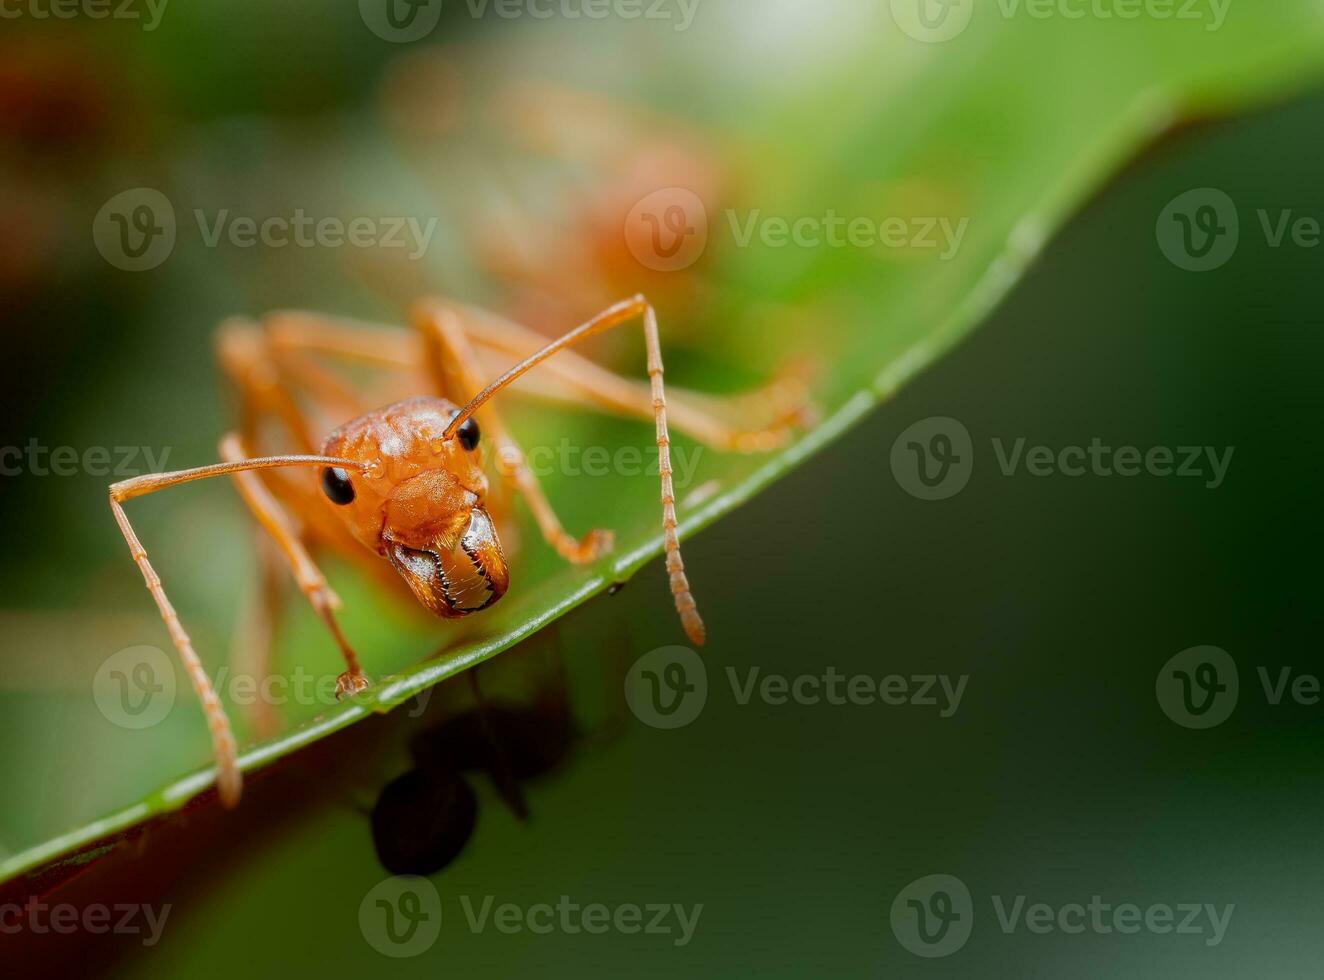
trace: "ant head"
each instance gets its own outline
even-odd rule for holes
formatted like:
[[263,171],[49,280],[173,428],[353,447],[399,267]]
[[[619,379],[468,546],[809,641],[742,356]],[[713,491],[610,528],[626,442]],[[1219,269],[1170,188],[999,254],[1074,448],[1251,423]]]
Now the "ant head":
[[330,507],[359,542],[386,558],[402,576],[420,602],[437,615],[454,619],[496,603],[508,587],[508,569],[495,528],[483,505],[488,488],[479,453],[480,433],[476,419],[466,419],[448,439],[443,433],[459,409],[445,399],[422,397],[403,401],[355,419],[333,432],[323,446],[322,454],[362,463],[359,471],[328,467],[321,472],[321,487]]

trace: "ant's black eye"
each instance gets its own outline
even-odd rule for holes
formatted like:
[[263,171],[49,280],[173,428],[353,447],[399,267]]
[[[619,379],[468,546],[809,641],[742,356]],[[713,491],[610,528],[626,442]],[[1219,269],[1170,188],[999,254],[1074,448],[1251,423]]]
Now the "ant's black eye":
[[[456,430],[456,434],[462,447],[467,451],[471,451],[476,448],[480,440],[480,431],[477,421],[473,416],[469,416]],[[451,414],[452,419],[459,414],[459,410],[454,410]]]
[[347,505],[355,499],[355,492],[348,473],[344,468],[323,468],[321,475],[321,482],[323,490],[328,499],[338,505]]

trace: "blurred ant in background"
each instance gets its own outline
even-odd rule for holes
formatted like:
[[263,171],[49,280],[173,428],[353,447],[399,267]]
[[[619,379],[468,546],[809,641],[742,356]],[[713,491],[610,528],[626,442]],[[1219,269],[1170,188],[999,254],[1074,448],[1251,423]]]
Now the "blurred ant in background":
[[[650,254],[651,244],[631,241],[632,225],[626,220],[635,204],[661,188],[685,188],[689,205],[717,209],[732,178],[719,141],[679,119],[626,101],[581,90],[555,80],[509,72],[491,78],[476,51],[460,49],[418,52],[399,60],[387,74],[382,95],[388,128],[402,156],[409,161],[424,187],[442,195],[437,207],[448,210],[446,191],[461,182],[467,193],[453,204],[473,259],[510,298],[502,312],[520,322],[547,329],[605,305],[619,291],[653,291],[659,303],[693,311],[709,303],[713,286],[696,273],[655,269],[635,257]],[[648,236],[648,228],[637,221],[633,233]]]
[[[551,335],[565,321],[583,319],[619,295],[642,290],[666,307],[686,312],[668,324],[668,333],[682,345],[710,352],[739,310],[758,323],[758,337],[773,329],[789,338],[819,336],[840,319],[823,307],[772,300],[721,278],[720,247],[706,251],[709,217],[736,203],[748,167],[746,150],[723,133],[630,99],[627,93],[596,93],[540,74],[530,65],[494,67],[483,48],[456,45],[414,52],[398,59],[386,74],[380,98],[387,132],[439,214],[448,215],[468,245],[462,259],[497,288],[501,316]],[[807,426],[817,418],[806,393],[819,372],[818,345],[792,344],[761,365],[747,347],[737,355],[771,380],[757,390],[706,403],[755,429],[768,411]],[[397,301],[428,292],[431,285],[417,263],[404,263],[384,255],[365,280]],[[605,336],[596,350],[606,364],[637,356],[632,338]]]

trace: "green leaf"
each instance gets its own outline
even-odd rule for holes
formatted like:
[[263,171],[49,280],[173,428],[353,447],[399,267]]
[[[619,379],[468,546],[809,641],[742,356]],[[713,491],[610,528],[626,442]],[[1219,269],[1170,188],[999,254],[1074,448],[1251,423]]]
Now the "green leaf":
[[[707,496],[681,511],[681,538],[692,535],[813,455],[958,341],[1001,300],[1067,216],[1138,150],[1184,119],[1229,111],[1299,89],[1324,65],[1324,20],[1314,2],[1288,1],[1235,8],[1223,23],[1176,18],[1038,19],[1012,4],[980,4],[969,27],[947,42],[925,43],[898,30],[883,4],[772,5],[757,17],[713,12],[683,33],[616,24],[593,33],[572,27],[502,34],[503,63],[533,64],[554,31],[552,70],[587,88],[610,92],[622,86],[622,49],[635,52],[640,73],[631,96],[686,117],[713,135],[728,168],[739,175],[710,219],[709,251],[701,268],[714,297],[701,323],[680,304],[660,310],[672,382],[692,388],[755,380],[788,354],[813,358],[822,368],[814,389],[823,420],[790,447],[762,458],[703,453],[694,482]],[[526,525],[511,592],[438,657],[423,657],[453,633],[417,626],[345,569],[332,565],[332,577],[346,601],[345,625],[377,684],[351,702],[287,717],[293,724],[282,736],[243,749],[244,770],[256,770],[375,712],[389,711],[438,683],[504,650],[654,560],[661,552],[656,483],[646,477],[552,478],[547,489],[573,531],[604,524],[617,531],[617,551],[590,567],[573,568],[551,559]],[[94,860],[144,821],[176,810],[212,784],[212,768],[191,769],[206,757],[201,715],[180,711],[179,727],[145,732],[133,744],[159,736],[152,755],[127,761],[116,777],[130,803],[94,819],[80,812],[72,829],[46,828],[0,864],[0,881]],[[913,241],[893,247],[779,246],[766,219],[829,218],[942,218],[965,234],[950,250]],[[528,411],[512,418],[525,444],[553,444],[565,432],[581,445],[649,444],[648,426]],[[304,616],[281,645],[280,670],[305,662],[326,670],[332,650],[317,626]],[[398,176],[371,133],[346,138],[345,154],[366,161],[368,179]],[[695,592],[714,625],[723,620],[721,585],[692,568]],[[679,625],[657,645],[682,641]],[[748,246],[737,240],[747,226],[756,229]],[[224,645],[211,636],[209,663]],[[211,533],[233,535],[237,521]],[[145,533],[154,554],[165,546]]]

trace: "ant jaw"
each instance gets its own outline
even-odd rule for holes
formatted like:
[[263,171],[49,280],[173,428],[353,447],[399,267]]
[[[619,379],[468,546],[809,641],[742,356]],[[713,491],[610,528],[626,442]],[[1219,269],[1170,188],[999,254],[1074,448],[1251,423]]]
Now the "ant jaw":
[[414,548],[397,541],[387,540],[382,541],[386,556],[408,585],[420,603],[436,615],[446,618],[458,618],[486,608],[496,602],[507,591],[509,580],[507,564],[490,517],[481,507],[474,507],[470,513],[468,525],[458,542],[451,543],[440,537],[424,548]]

